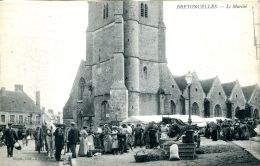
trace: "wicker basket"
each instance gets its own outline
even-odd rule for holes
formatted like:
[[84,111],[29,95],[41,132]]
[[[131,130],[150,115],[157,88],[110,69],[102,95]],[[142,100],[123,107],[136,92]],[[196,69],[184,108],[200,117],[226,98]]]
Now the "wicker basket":
[[150,161],[147,151],[141,150],[137,152],[134,156],[136,162],[145,162]]

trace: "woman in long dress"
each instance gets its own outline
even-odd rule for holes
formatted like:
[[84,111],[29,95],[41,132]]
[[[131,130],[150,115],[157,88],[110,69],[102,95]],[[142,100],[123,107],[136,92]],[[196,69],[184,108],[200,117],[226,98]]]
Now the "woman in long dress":
[[88,134],[86,130],[86,127],[82,127],[84,128],[80,131],[80,143],[78,155],[82,157],[86,156],[88,152],[88,148],[87,139]]
[[169,129],[163,121],[160,131],[161,131],[161,139],[166,139],[170,137],[168,135]]
[[109,126],[106,125],[104,128],[104,141],[103,139],[104,145],[104,153],[111,153],[112,149],[112,144],[111,129],[110,130]]
[[93,153],[93,152],[95,149],[94,145],[94,141],[93,132],[90,130],[88,131],[87,142],[89,154],[88,157],[92,157]]

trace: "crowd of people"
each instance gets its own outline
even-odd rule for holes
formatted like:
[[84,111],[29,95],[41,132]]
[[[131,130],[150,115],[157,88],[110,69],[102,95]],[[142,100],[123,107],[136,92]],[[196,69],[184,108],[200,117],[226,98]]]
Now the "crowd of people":
[[210,139],[210,138],[214,141],[216,141],[220,139],[225,141],[240,140],[247,140],[251,137],[253,137],[257,135],[257,134],[254,130],[259,123],[259,120],[255,119],[250,119],[238,120],[240,119],[230,120],[232,119],[226,120],[228,119],[223,120],[219,119],[216,123],[212,122],[211,123],[207,123],[207,126],[205,127],[205,131],[204,133],[206,138]]
[[[100,125],[96,128],[84,126],[79,129],[73,121],[70,126],[60,125],[57,126],[45,124],[36,128],[35,130],[23,128],[16,131],[12,128],[12,124],[8,124],[8,126],[4,131],[0,131],[0,136],[1,140],[5,140],[5,144],[7,147],[7,156],[12,158],[14,145],[18,140],[22,140],[24,146],[27,146],[29,140],[35,140],[35,150],[39,152],[43,151],[47,151],[48,156],[52,158],[54,157],[57,161],[61,160],[62,149],[64,153],[72,153],[72,158],[81,157],[91,157],[95,154],[99,153],[104,154],[111,154],[115,155],[127,153],[130,150],[132,150],[138,146],[142,148],[153,149],[159,145],[159,140],[172,138],[177,142],[185,132],[187,126],[178,123],[174,119],[167,124],[163,122],[158,123],[152,122],[148,124],[124,124],[120,125],[104,124]],[[214,141],[221,139],[226,141],[230,141],[234,139],[248,139],[251,137],[256,135],[255,131],[253,130],[259,122],[250,120],[241,121],[239,120],[218,120],[217,123],[208,123],[203,132],[206,138],[210,138]],[[202,132],[198,128],[197,133]],[[196,142],[201,142],[197,138]],[[78,144],[79,148],[76,148]]]

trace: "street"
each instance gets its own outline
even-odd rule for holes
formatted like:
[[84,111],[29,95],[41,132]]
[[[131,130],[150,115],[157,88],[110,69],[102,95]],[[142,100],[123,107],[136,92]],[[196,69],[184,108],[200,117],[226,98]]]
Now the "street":
[[[215,141],[202,137],[201,147],[200,149],[205,154],[198,154],[198,157],[194,160],[167,161],[157,161],[141,163],[136,163],[134,158],[134,154],[141,149],[137,148],[125,154],[119,155],[110,155],[112,154],[105,155],[95,156],[91,158],[83,157],[77,157],[77,166],[89,165],[102,166],[106,165],[107,166],[114,165],[112,166],[139,165],[163,166],[170,165],[183,166],[190,165],[188,166],[202,165],[209,166],[207,165],[216,166],[230,165],[237,166],[260,165],[260,161],[255,158],[243,149],[247,149],[256,152],[259,156],[260,142],[250,141],[240,141],[226,142],[221,140]],[[28,146],[19,151],[19,150],[14,149],[14,158],[6,158],[6,146],[0,147],[0,154],[1,166],[20,166],[24,165],[37,166],[58,166],[60,162],[56,162],[55,159],[48,159],[46,152],[39,153],[34,150],[34,141],[30,140]],[[239,145],[240,143],[241,147]]]
[[0,147],[0,161],[1,161],[0,165],[3,166],[25,166],[23,165],[30,166],[53,166],[57,166],[60,164],[54,160],[56,159],[48,159],[47,156],[46,152],[41,152],[43,153],[38,154],[38,152],[34,151],[34,140],[30,140],[27,147],[26,146],[22,147],[22,150],[18,150],[14,149],[14,153],[12,158],[7,158],[6,146]]

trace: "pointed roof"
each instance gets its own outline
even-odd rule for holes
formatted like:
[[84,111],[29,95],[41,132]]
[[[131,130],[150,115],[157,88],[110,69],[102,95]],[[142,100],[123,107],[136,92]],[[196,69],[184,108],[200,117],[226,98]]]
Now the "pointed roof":
[[255,84],[253,85],[251,85],[242,87],[242,90],[247,101],[249,101],[254,91],[257,87],[257,85]]
[[216,77],[212,78],[199,81],[201,82],[201,85],[203,89],[205,94],[208,94],[213,85],[213,83],[216,78]]
[[229,97],[231,94],[234,87],[236,83],[236,81],[232,81],[234,82],[223,83],[222,86],[226,95]]
[[32,113],[39,112],[37,113],[42,113],[41,109],[37,106],[36,105],[35,103],[25,92],[21,91],[11,91],[5,90],[5,91],[4,95],[0,95],[0,110],[4,112],[9,112],[13,111],[18,112]]
[[174,79],[178,86],[181,91],[183,92],[187,85],[186,78],[185,80],[186,75],[182,75],[184,76],[174,76]]

